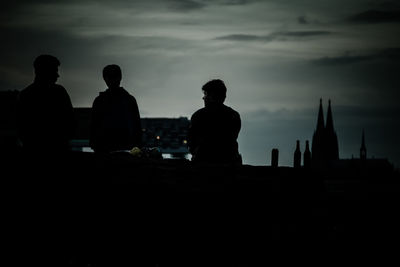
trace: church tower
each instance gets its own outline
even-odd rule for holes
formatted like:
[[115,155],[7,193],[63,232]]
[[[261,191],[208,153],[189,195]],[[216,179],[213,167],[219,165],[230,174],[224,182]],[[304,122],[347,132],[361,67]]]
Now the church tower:
[[333,119],[331,105],[331,101],[329,100],[327,116],[326,121],[326,126],[324,123],[324,118],[322,104],[322,99],[320,99],[317,126],[313,136],[312,143],[312,154],[311,152],[312,160],[312,165],[316,166],[320,166],[327,162],[327,161],[339,159],[339,155],[338,140],[334,127],[333,123]]
[[309,142],[310,141],[306,140],[306,146],[305,151],[303,155],[303,164],[305,168],[310,168],[311,166],[311,152],[309,148]]
[[325,149],[326,153],[325,156],[326,160],[335,160],[339,159],[339,155],[338,142],[337,136],[335,130],[334,130],[332,113],[331,106],[331,100],[329,100],[327,118],[325,130]]
[[317,125],[316,129],[314,132],[312,140],[312,163],[314,166],[318,165],[323,161],[324,157],[324,137],[325,133],[324,118],[322,104],[322,99],[320,99],[320,103],[319,108]]
[[360,150],[360,159],[362,160],[366,160],[367,154],[367,152],[365,144],[365,136],[364,131],[363,129],[362,136],[362,142]]

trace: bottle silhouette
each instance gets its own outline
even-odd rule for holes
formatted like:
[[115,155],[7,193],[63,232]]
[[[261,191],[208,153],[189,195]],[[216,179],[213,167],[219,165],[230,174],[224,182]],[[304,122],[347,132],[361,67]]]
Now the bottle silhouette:
[[272,148],[271,162],[271,166],[274,167],[278,167],[279,155],[279,150],[275,148],[273,150]]
[[298,139],[296,142],[296,149],[294,153],[294,168],[300,168],[301,166],[301,155],[300,146],[300,142]]
[[305,168],[310,168],[311,166],[311,153],[309,147],[309,142],[310,141],[306,140],[306,146],[303,158],[304,162],[304,164],[303,162]]

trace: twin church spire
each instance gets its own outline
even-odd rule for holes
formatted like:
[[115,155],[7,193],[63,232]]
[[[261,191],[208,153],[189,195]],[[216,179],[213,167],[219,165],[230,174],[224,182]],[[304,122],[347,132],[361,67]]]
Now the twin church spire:
[[333,123],[333,119],[331,105],[331,100],[328,101],[328,109],[327,113],[326,124],[325,125],[322,103],[322,99],[320,99],[317,126],[313,136],[312,143],[312,158],[313,164],[317,164],[317,165],[330,160],[335,160],[339,159],[339,152],[337,135],[336,134]]
[[324,129],[330,131],[334,131],[333,120],[332,112],[331,107],[331,100],[329,99],[328,103],[328,107],[326,124],[325,126],[324,120],[324,116],[322,104],[322,99],[320,99],[320,103],[318,117],[317,127],[317,131],[323,131]]

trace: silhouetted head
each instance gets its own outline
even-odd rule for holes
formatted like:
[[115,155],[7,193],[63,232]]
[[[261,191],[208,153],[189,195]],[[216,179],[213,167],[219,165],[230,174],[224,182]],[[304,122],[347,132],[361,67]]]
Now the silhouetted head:
[[35,59],[33,64],[35,72],[35,81],[40,83],[53,84],[56,82],[59,76],[58,71],[58,67],[60,66],[60,62],[56,57],[49,55],[40,55]]
[[224,103],[226,96],[227,89],[223,81],[219,79],[215,79],[208,82],[204,85],[203,85],[202,89],[204,94],[203,100],[206,107],[210,106],[221,105]]
[[105,82],[109,88],[116,88],[120,86],[120,83],[122,79],[122,73],[121,68],[117,65],[113,64],[111,65],[107,65],[103,70],[103,77]]

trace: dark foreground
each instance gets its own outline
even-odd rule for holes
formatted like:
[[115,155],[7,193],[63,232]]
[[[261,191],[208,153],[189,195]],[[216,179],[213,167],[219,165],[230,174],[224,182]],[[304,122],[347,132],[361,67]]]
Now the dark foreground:
[[305,243],[324,244],[331,242],[354,242],[374,245],[396,241],[400,236],[399,226],[400,176],[393,172],[350,170],[321,171],[287,168],[275,168],[260,166],[246,166],[237,167],[206,165],[194,165],[187,161],[169,160],[136,159],[126,154],[99,156],[89,153],[74,153],[66,157],[54,156],[26,155],[17,153],[2,157],[2,201],[3,241],[7,248],[4,252],[15,266],[39,264],[49,264],[53,266],[119,266],[132,263],[143,259],[151,266],[168,258],[179,259],[191,257],[190,265],[215,256],[233,260],[246,254],[247,259],[265,255],[270,245],[293,244],[300,246]]

